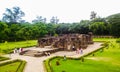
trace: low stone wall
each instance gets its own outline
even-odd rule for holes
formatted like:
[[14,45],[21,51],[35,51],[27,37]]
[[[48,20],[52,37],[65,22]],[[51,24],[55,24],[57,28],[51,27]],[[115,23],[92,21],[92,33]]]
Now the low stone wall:
[[43,51],[39,52],[41,51],[35,51],[34,49],[34,52],[29,52],[32,50],[26,50],[19,53],[20,55],[24,55],[37,57],[46,56],[46,53],[50,53],[51,54],[59,51],[63,51],[65,49],[61,48],[56,48],[58,49],[46,50],[48,51]]
[[55,49],[46,51],[43,51],[43,54],[46,55],[45,52],[46,52],[51,54],[59,51],[63,51],[65,49],[63,48],[59,48]]

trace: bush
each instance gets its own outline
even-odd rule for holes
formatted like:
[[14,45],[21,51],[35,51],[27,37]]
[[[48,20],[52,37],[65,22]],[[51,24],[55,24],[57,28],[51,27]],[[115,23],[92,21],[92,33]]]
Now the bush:
[[0,67],[1,66],[13,63],[14,62],[21,61],[19,60],[11,60],[13,61],[9,61],[4,63],[0,63]]
[[50,58],[46,60],[44,60],[44,64],[46,72],[53,72],[51,66],[50,65],[50,61],[56,58],[62,58],[64,57],[56,56],[51,58]]
[[115,41],[118,43],[120,43],[120,38]]
[[18,68],[16,72],[23,72],[24,66],[25,68],[26,61],[22,61]]
[[50,60],[48,59],[44,61],[44,64],[46,72],[52,72],[50,68],[49,63]]
[[5,57],[1,57],[0,55],[0,61],[8,60],[10,58]]

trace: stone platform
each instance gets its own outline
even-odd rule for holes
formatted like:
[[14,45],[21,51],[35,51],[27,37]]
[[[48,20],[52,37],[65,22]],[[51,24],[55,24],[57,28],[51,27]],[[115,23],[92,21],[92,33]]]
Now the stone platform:
[[32,48],[28,48],[24,49],[24,51],[18,54],[28,56],[39,57],[47,55],[46,54],[46,53],[50,53],[50,54],[60,51],[64,50],[63,49],[57,48],[50,48],[48,47],[44,48],[34,47],[30,47]]

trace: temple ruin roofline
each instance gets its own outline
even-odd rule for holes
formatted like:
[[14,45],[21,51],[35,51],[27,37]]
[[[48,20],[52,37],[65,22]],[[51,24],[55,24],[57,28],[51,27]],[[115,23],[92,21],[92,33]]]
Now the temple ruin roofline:
[[38,47],[44,48],[46,46],[51,46],[51,48],[63,48],[65,50],[74,50],[72,49],[74,46],[75,49],[82,48],[84,49],[88,47],[87,46],[90,44],[93,44],[94,43],[93,40],[93,36],[92,32],[87,33],[89,34],[66,34],[55,37],[54,36],[50,37],[39,38],[38,41]]

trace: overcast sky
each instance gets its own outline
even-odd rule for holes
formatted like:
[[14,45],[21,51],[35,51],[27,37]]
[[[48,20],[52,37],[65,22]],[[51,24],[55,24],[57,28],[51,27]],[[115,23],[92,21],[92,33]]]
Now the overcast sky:
[[80,22],[80,20],[83,20],[90,19],[90,15],[91,11],[95,11],[97,14],[97,16],[104,17],[111,15],[111,14],[120,13],[120,0],[0,0],[0,19],[2,18],[2,14],[5,12],[5,8],[11,8],[15,6],[19,6],[24,13],[25,11],[25,15],[24,19],[27,21],[32,22],[30,21],[36,18],[36,16],[41,16],[45,17],[49,20],[52,16],[57,16],[60,20],[60,22]]

